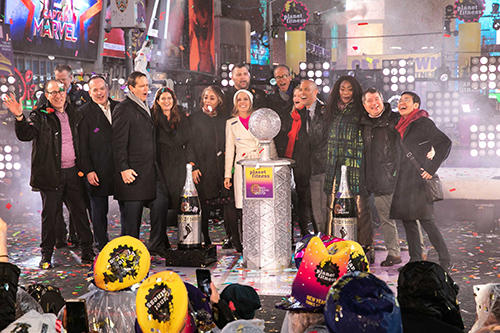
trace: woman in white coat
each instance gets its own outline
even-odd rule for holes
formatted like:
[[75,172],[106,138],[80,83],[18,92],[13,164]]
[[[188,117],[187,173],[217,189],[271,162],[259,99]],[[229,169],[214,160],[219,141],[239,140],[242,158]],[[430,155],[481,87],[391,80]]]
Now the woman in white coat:
[[[229,190],[232,185],[231,181],[233,178],[234,186],[235,204],[238,209],[242,209],[242,202],[243,192],[242,188],[243,184],[242,167],[237,162],[243,159],[258,159],[263,147],[259,145],[259,140],[252,135],[248,128],[249,118],[253,111],[253,96],[251,92],[242,88],[234,94],[233,101],[234,104],[233,117],[227,120],[226,125],[226,141],[224,187]],[[277,157],[274,141],[271,145],[271,157]],[[234,166],[234,176],[231,174]]]

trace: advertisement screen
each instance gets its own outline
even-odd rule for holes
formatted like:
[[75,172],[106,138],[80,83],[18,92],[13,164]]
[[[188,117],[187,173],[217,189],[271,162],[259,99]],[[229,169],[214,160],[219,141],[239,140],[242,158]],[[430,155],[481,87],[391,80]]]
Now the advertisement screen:
[[214,25],[213,0],[189,0],[189,27],[190,49],[190,69],[193,71],[197,71],[209,73],[215,73],[214,48]]
[[30,53],[69,57],[77,57],[81,59],[97,59],[97,44],[99,33],[99,18],[103,0],[18,0],[6,2],[6,22],[10,24],[11,28],[12,42],[14,50]]

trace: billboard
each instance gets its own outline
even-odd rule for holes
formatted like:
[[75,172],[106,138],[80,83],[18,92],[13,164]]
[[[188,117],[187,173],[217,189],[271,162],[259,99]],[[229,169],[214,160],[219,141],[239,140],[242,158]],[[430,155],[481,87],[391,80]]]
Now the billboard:
[[213,0],[189,0],[189,29],[190,51],[190,69],[193,71],[197,71],[211,73],[215,73],[214,46],[214,11]]
[[6,2],[6,22],[10,23],[11,27],[12,43],[14,50],[28,53],[43,54],[93,60],[97,58],[97,45],[99,34],[99,16],[102,8],[103,0],[19,0]]

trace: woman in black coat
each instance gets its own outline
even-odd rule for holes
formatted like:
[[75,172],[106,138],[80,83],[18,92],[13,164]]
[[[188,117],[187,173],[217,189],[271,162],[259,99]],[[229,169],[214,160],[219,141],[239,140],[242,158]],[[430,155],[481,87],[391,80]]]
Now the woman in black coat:
[[[428,113],[420,108],[420,98],[412,92],[405,92],[401,96],[398,106],[401,118],[396,126],[401,138],[402,146],[402,153],[400,157],[400,167],[395,190],[391,207],[390,217],[394,219],[401,219],[405,228],[411,261],[417,261],[422,260],[422,249],[420,242],[417,220],[428,235],[431,243],[438,253],[441,266],[445,269],[449,269],[450,261],[450,256],[445,242],[439,230],[435,224],[433,216],[433,201],[428,197],[424,180],[431,179],[450,152],[451,142],[449,138],[435,126],[434,122],[428,118]],[[412,153],[419,166],[419,170],[407,157],[405,149]]]
[[194,113],[190,118],[191,136],[187,148],[188,162],[193,163],[193,178],[200,198],[202,209],[202,230],[206,244],[210,244],[210,239],[208,233],[208,221],[211,208],[224,203],[224,218],[226,231],[234,248],[241,252],[241,243],[237,223],[237,216],[233,196],[223,187],[224,179],[224,173],[225,129],[227,117],[224,112],[223,99],[223,93],[218,86],[209,86],[203,90],[201,97],[201,112]]
[[188,119],[183,112],[180,112],[175,93],[170,89],[165,87],[157,90],[152,110],[152,115],[156,130],[157,156],[162,178],[167,188],[169,199],[169,204],[171,208],[177,210],[179,205],[179,199],[185,182],[187,157],[186,156],[186,147],[189,135]]

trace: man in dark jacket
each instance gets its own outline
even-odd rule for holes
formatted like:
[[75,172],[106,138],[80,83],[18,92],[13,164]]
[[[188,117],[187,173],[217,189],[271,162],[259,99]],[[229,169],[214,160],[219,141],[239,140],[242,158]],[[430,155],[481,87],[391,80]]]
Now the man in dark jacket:
[[[445,242],[439,230],[435,224],[433,214],[433,201],[427,194],[425,181],[430,180],[442,163],[447,157],[451,148],[451,140],[435,126],[434,122],[428,118],[428,113],[420,108],[420,99],[418,95],[412,92],[404,92],[398,104],[398,108],[401,118],[395,128],[399,132],[402,152],[400,156],[400,166],[390,213],[390,217],[394,219],[401,219],[405,228],[411,261],[417,261],[422,260],[422,249],[420,245],[417,219],[428,235],[431,243],[438,253],[441,266],[446,270],[450,268],[450,256]],[[413,155],[415,163],[411,160]],[[419,165],[418,169],[415,164]]]
[[125,100],[117,105],[112,116],[112,145],[115,170],[115,191],[114,196],[119,202],[121,218],[121,235],[128,235],[139,238],[143,206],[149,206],[151,210],[151,226],[150,237],[148,246],[151,254],[165,257],[170,246],[166,232],[168,205],[168,198],[164,183],[160,181],[160,175],[157,171],[155,135],[155,129],[150,109],[146,103],[149,87],[146,75],[140,72],[132,72],[129,76],[127,81],[129,92]]
[[80,144],[80,168],[85,175],[87,181],[86,185],[90,196],[91,212],[91,218],[93,226],[95,240],[100,251],[109,241],[107,231],[108,196],[113,195],[113,178],[114,174],[112,144],[112,114],[114,109],[118,102],[110,99],[108,85],[102,76],[95,76],[90,79],[88,83],[89,87],[89,93],[92,100],[80,108],[79,111],[84,116],[79,126]]
[[282,64],[275,67],[274,72],[274,77],[276,80],[277,87],[275,88],[274,92],[267,96],[267,106],[276,112],[280,117],[282,127],[279,133],[274,139],[277,151],[279,157],[284,157],[286,148],[288,141],[288,137],[287,135],[292,122],[292,119],[290,113],[293,107],[293,93],[294,89],[297,85],[297,83],[293,81],[288,66]]
[[7,247],[7,223],[0,217],[0,331],[5,328],[16,319],[16,297],[18,286],[18,282],[20,273],[20,269],[15,265],[9,262]]
[[389,214],[392,198],[397,177],[399,158],[399,140],[398,133],[394,128],[400,118],[398,113],[392,112],[390,104],[384,103],[381,92],[374,88],[369,88],[362,96],[363,105],[366,112],[362,115],[361,120],[364,149],[363,169],[366,189],[370,195],[374,195],[374,202],[380,219],[385,245],[388,251],[387,257],[380,266],[390,266],[401,263],[398,232],[395,221],[389,218]]
[[256,110],[263,107],[267,106],[266,96],[265,92],[260,89],[251,86],[251,76],[248,68],[246,64],[243,63],[234,65],[232,72],[232,79],[234,83],[234,87],[231,87],[224,96],[224,105],[226,114],[225,116],[229,118],[232,114],[234,106],[233,99],[234,95],[238,90],[242,89],[246,89],[250,91],[254,97],[253,102],[253,108]]
[[17,120],[15,126],[17,138],[22,141],[33,141],[31,176],[30,184],[34,190],[39,190],[42,198],[42,259],[39,265],[43,268],[52,268],[51,261],[55,243],[56,222],[62,208],[62,201],[66,203],[74,222],[79,237],[82,254],[82,263],[92,263],[94,256],[92,245],[92,234],[87,216],[84,198],[85,194],[78,173],[77,163],[79,156],[77,127],[81,119],[80,114],[74,111],[73,107],[66,102],[66,92],[63,85],[55,80],[49,80],[45,86],[45,94],[48,102],[31,112],[29,121],[23,116],[21,105],[10,96],[6,100],[6,104]]
[[326,163],[326,152],[327,146],[329,125],[326,119],[326,105],[320,100],[317,97],[319,91],[317,85],[311,80],[302,80],[300,86],[304,107],[305,105],[305,115],[306,119],[305,126],[309,138],[311,162],[311,173],[310,184],[312,208],[315,223],[314,228],[314,232],[326,232],[327,206],[327,197],[324,190]]

